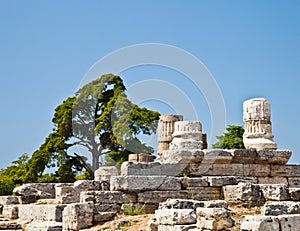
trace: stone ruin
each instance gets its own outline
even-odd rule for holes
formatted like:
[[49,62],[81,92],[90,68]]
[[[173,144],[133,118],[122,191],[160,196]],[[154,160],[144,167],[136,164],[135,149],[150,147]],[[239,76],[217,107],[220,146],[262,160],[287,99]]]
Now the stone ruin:
[[[198,121],[183,121],[182,115],[162,115],[159,120],[158,131],[158,161],[154,162],[154,156],[147,154],[131,154],[128,161],[122,164],[120,175],[116,167],[110,166],[101,167],[96,171],[94,180],[81,180],[74,183],[46,184],[40,183],[23,185],[14,189],[16,196],[0,196],[0,230],[26,230],[30,231],[45,230],[53,231],[64,230],[96,230],[88,228],[95,224],[111,220],[127,206],[141,208],[144,213],[155,213],[155,218],[149,220],[148,231],[170,231],[231,230],[255,231],[276,230],[284,231],[291,230],[300,231],[300,165],[291,165],[287,164],[292,153],[288,150],[278,150],[272,134],[270,103],[264,99],[252,99],[244,102],[244,123],[245,131],[243,139],[246,149],[229,150],[213,149],[207,149],[206,135],[202,131],[202,124]],[[245,214],[250,209],[251,213]]]

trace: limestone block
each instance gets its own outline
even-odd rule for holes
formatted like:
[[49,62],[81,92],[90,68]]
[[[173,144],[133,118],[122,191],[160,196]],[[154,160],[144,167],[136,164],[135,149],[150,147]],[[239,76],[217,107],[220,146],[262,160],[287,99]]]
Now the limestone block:
[[79,191],[96,191],[101,190],[101,185],[99,181],[91,180],[80,180],[75,182],[74,183],[74,188]]
[[292,201],[300,201],[300,188],[290,188],[288,189],[290,198]]
[[129,162],[125,161],[127,162],[123,162],[121,166],[121,176],[138,175],[140,176],[161,175],[161,164],[157,162],[149,163],[137,163]]
[[139,154],[129,154],[128,158],[128,162],[153,162],[154,160],[154,156],[150,154],[147,154],[141,153]]
[[157,204],[165,201],[168,199],[172,198],[183,199],[188,199],[189,197],[189,195],[187,191],[185,190],[181,191],[149,191],[138,193],[138,202],[141,203],[157,203]]
[[155,217],[157,220],[158,224],[163,225],[181,225],[192,224],[196,223],[196,214],[194,210],[192,209],[165,209],[163,210],[156,210],[155,213]]
[[184,164],[188,164],[191,162],[201,162],[203,158],[204,154],[202,150],[198,149],[176,149],[174,150],[169,150],[163,151],[161,155],[159,161],[162,163],[166,163],[175,164],[179,163]]
[[283,231],[299,231],[300,229],[300,215],[298,214],[294,214],[296,215],[282,215],[278,216],[279,224],[280,222],[280,230]]
[[21,224],[14,221],[8,220],[10,219],[1,218],[0,221],[0,230],[17,231],[22,231],[22,227]]
[[300,188],[300,177],[288,177],[288,183],[289,187],[294,188]]
[[33,222],[25,225],[25,230],[32,231],[61,231],[62,229],[62,224],[61,222],[49,221],[42,221],[38,222]]
[[110,183],[111,191],[119,191],[132,192],[139,191],[156,190],[160,191],[175,190],[180,190],[181,188],[180,178],[173,177],[157,176],[116,176],[111,178],[111,182]]
[[94,204],[91,202],[87,202],[89,203],[76,203],[67,205],[67,206],[63,212],[63,229],[64,231],[68,231],[72,230],[76,231],[80,229],[87,228],[91,226],[93,221],[94,208]]
[[227,202],[223,200],[217,200],[203,201],[188,199],[168,199],[168,200],[159,204],[159,209],[194,209],[196,212],[196,208],[200,207],[211,208],[227,208],[228,206]]
[[202,178],[195,178],[185,177],[181,177],[180,180],[181,180],[182,188],[195,187],[205,187],[209,186],[209,184],[207,180],[208,179]]
[[280,228],[279,221],[277,217],[263,216],[246,216],[241,223],[241,225],[240,230],[247,231],[270,231],[281,230]]
[[78,203],[80,199],[80,194],[79,190],[77,190],[72,186],[56,186],[55,188],[56,200],[58,203],[63,204]]
[[289,200],[290,198],[288,190],[287,185],[283,184],[261,184],[260,187],[263,193],[263,195],[266,200],[281,201]]
[[197,176],[197,177],[201,176],[205,176],[213,175],[213,164],[204,162],[200,163],[191,163],[189,166],[189,172],[191,176]]
[[94,176],[95,181],[106,181],[110,182],[111,175],[112,176],[117,176],[119,175],[118,170],[115,166],[102,166],[95,171]]
[[84,191],[86,192],[81,192],[80,197],[80,202],[83,203],[88,202],[92,202],[96,204],[102,204],[100,203],[107,204],[121,204],[126,202],[123,193],[119,191]]
[[238,149],[234,150],[233,151],[233,156],[232,163],[249,164],[250,164],[254,163],[255,157],[256,159],[257,154],[256,150],[255,150]]
[[194,230],[199,231],[201,230],[196,229],[196,225],[173,225],[175,226],[171,225],[158,225],[158,229],[156,230],[161,231],[186,231],[188,230],[190,231]]
[[229,202],[232,203],[245,203],[251,205],[262,205],[265,201],[262,190],[261,190],[259,185],[247,183],[240,183],[237,185],[229,185],[222,187],[223,191],[224,199]]
[[113,219],[116,215],[118,213],[114,212],[100,212],[98,213],[94,213],[94,218],[92,219],[96,222],[100,222],[113,220]]
[[288,201],[282,201],[280,202],[273,202],[265,204],[262,209],[262,215],[271,216],[275,216],[287,214],[300,214],[300,202]]
[[19,196],[0,196],[0,205],[8,205],[19,204],[20,202],[21,197]]
[[66,205],[43,205],[30,204],[26,205],[19,205],[19,218],[23,223],[34,221],[51,221],[62,222],[62,213]]
[[222,230],[230,228],[234,225],[234,221],[231,217],[230,211],[228,209],[222,208],[197,208],[196,212],[197,218],[197,228],[201,229],[216,230]]
[[54,199],[55,197],[55,183],[27,183],[15,188],[13,192],[18,195],[23,196],[35,196],[39,199]]
[[271,166],[268,164],[244,164],[244,176],[259,177],[266,177],[271,175]]
[[257,178],[252,177],[248,177],[230,176],[209,176],[207,177],[202,177],[204,178],[209,182],[209,186],[216,187],[221,187],[227,185],[235,185],[239,183],[239,182],[252,183],[257,183]]
[[147,231],[158,231],[158,224],[156,218],[150,218],[148,222],[148,224]]
[[258,177],[258,184],[284,184],[288,185],[288,181],[286,177]]
[[204,158],[205,162],[217,164],[229,164],[231,163],[233,159],[233,155],[232,150],[214,149],[205,149],[207,150],[203,150],[204,154]]
[[265,163],[274,164],[286,164],[289,160],[291,156],[291,151],[283,150],[285,151],[271,150],[258,150],[257,153],[257,155],[254,161],[254,163],[261,164],[267,164]]
[[213,164],[212,173],[213,176],[243,176],[244,168],[243,164]]
[[300,165],[271,165],[271,176],[291,177],[300,177]]
[[219,187],[187,187],[187,189],[186,189],[190,198],[197,200],[219,200],[221,197],[221,188]]
[[16,205],[4,205],[2,209],[2,215],[7,218],[12,219],[17,219],[18,217],[18,206]]
[[121,205],[117,204],[102,204],[104,203],[99,204],[95,203],[97,204],[94,204],[94,211],[97,212],[101,213],[102,212],[120,212],[121,210]]

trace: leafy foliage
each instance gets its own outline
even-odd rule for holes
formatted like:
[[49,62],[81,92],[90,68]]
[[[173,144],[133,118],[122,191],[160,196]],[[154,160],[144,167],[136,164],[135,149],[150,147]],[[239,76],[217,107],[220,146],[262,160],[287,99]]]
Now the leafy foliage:
[[227,132],[226,132],[222,135],[217,137],[219,141],[211,146],[214,148],[227,149],[244,149],[243,138],[244,129],[241,126],[231,125],[227,128],[226,127]]

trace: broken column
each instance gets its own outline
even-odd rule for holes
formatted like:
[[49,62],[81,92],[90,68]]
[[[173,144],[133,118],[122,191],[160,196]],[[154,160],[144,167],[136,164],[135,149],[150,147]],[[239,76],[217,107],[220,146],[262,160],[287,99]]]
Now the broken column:
[[183,116],[181,115],[175,115],[170,114],[166,115],[161,115],[159,119],[157,134],[158,134],[158,148],[157,152],[159,156],[164,150],[168,150],[169,148],[169,144],[172,140],[172,135],[174,131],[174,123],[177,121],[181,121],[183,120]]
[[244,102],[243,107],[244,112],[243,113],[244,127],[245,131],[243,137],[243,141],[246,149],[265,150],[276,150],[277,146],[273,139],[271,120],[270,103],[266,99],[262,98],[254,98]]

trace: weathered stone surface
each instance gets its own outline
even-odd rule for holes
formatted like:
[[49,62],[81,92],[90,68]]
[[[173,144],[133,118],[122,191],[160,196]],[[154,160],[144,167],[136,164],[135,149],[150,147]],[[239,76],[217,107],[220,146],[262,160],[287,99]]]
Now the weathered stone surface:
[[176,226],[170,225],[158,225],[158,231],[191,231],[195,229],[196,227],[196,225],[174,225]]
[[100,203],[102,204],[94,204],[94,211],[97,212],[101,213],[102,212],[120,212],[121,210],[121,205],[117,204],[104,204]]
[[271,165],[267,164],[244,164],[244,176],[259,177],[266,177],[271,176]]
[[289,200],[290,198],[289,193],[287,187],[287,185],[283,184],[261,184],[260,187],[263,193],[263,195],[266,200],[281,201]]
[[259,185],[247,183],[240,183],[237,185],[229,185],[222,187],[223,191],[224,199],[229,202],[232,203],[246,203],[250,205],[261,205],[265,202],[265,198],[263,197],[263,193]]
[[190,198],[192,198],[196,200],[219,200],[221,197],[221,188],[219,187],[187,187],[187,189],[186,189],[188,193]]
[[258,184],[284,184],[288,185],[288,182],[287,177],[258,177]]
[[163,210],[164,209],[192,209],[197,210],[195,209],[199,207],[212,208],[227,208],[228,206],[227,202],[223,200],[218,200],[202,201],[187,199],[168,199],[168,200],[159,204],[159,209]]
[[61,222],[49,221],[42,221],[38,222],[34,222],[27,224],[25,230],[32,231],[61,231],[62,229],[62,224]]
[[228,185],[235,185],[241,182],[250,183],[257,183],[257,178],[253,177],[248,177],[230,176],[210,176],[206,177],[202,177],[205,179],[209,182],[209,186],[216,187],[220,187]]
[[86,228],[92,225],[93,220],[94,208],[94,204],[90,202],[86,203],[78,203],[67,205],[67,206],[63,212],[63,229],[64,231],[68,231],[72,230],[76,231],[80,229]]
[[23,222],[25,223],[35,221],[51,221],[62,222],[62,212],[66,206],[67,205],[41,205],[30,204],[26,205],[20,205],[18,206],[19,210],[19,219]]
[[112,177],[111,180],[111,191],[133,191],[131,192],[139,191],[156,190],[160,191],[175,190],[180,190],[181,186],[180,179],[175,177],[155,176],[125,176],[127,177],[122,176]]
[[275,216],[287,214],[300,214],[300,202],[288,201],[282,201],[280,202],[273,202],[265,204],[262,209],[262,215],[271,216]]
[[138,193],[138,202],[141,203],[157,203],[157,204],[165,201],[168,199],[172,198],[181,199],[186,199],[190,198],[186,190],[182,191],[149,191]]
[[243,107],[244,111],[243,112],[244,130],[245,130],[243,137],[243,141],[246,149],[267,150],[276,150],[277,146],[273,139],[271,120],[270,103],[266,99],[260,98],[254,98],[256,99],[251,99],[244,102]]
[[94,213],[94,219],[92,219],[96,222],[110,221],[111,220],[115,217],[117,213],[115,212],[102,212],[98,213]]
[[178,164],[176,163],[184,164],[188,164],[191,162],[201,162],[203,158],[204,154],[202,150],[198,149],[176,149],[174,150],[169,150],[163,151],[161,155],[160,156],[160,162],[163,163]]
[[244,167],[243,164],[213,164],[212,173],[213,176],[243,176],[244,171]]
[[271,176],[291,177],[300,177],[300,165],[271,165]]
[[141,153],[139,154],[129,154],[128,158],[128,162],[153,162],[154,160],[154,156],[150,154]]
[[55,189],[56,199],[57,203],[63,204],[78,203],[80,199],[80,194],[79,190],[77,190],[72,186],[65,186],[61,185],[63,186],[56,186]]
[[280,228],[279,221],[277,217],[261,216],[246,216],[243,220],[241,224],[241,228],[240,229],[244,231],[270,231],[281,230]]
[[19,204],[20,202],[21,197],[19,196],[0,196],[0,205],[8,205]]
[[115,166],[102,166],[95,171],[94,176],[95,181],[106,181],[110,182],[111,175],[112,176],[117,176],[119,175],[118,170]]
[[7,218],[12,219],[17,219],[18,217],[18,206],[16,205],[4,205],[2,209],[2,215]]
[[290,188],[288,189],[290,198],[292,201],[300,201],[300,188]]
[[79,191],[96,191],[101,190],[101,185],[99,181],[91,180],[80,180],[75,182],[74,183],[74,188]]
[[195,178],[185,177],[181,177],[180,180],[181,180],[182,188],[185,189],[189,187],[205,187],[209,186],[208,180],[205,178]]
[[148,224],[147,231],[158,231],[158,224],[156,218],[150,218],[148,222]]
[[7,230],[22,231],[22,227],[21,224],[18,223],[14,221],[9,221],[11,220],[1,217],[0,218],[0,230]]
[[229,164],[232,162],[233,156],[232,150],[214,149],[205,149],[207,150],[203,150],[204,154],[204,160],[207,162],[217,164]]
[[255,150],[238,149],[234,150],[233,151],[233,156],[232,163],[249,164],[250,164],[254,163],[255,157],[256,159],[257,154],[256,150]]
[[161,164],[157,162],[149,163],[139,163],[127,162],[123,162],[121,166],[121,176],[127,176],[131,175],[138,176],[150,176],[161,175]]
[[194,210],[195,209],[165,209],[163,210],[156,210],[155,213],[155,217],[157,220],[158,224],[163,225],[179,225],[192,224],[196,223],[196,214]]
[[213,171],[213,164],[211,163],[209,163],[204,160],[202,163],[191,163],[189,166],[189,172],[191,176],[198,176],[196,177],[203,176],[207,176],[212,175]]
[[222,208],[197,208],[196,212],[197,218],[197,228],[202,229],[217,230],[221,230],[230,228],[234,225],[234,221],[231,217],[230,211],[228,209]]
[[300,177],[288,177],[288,183],[289,187],[294,188],[300,188]]
[[280,230],[283,231],[299,231],[300,229],[300,215],[298,214],[294,215],[282,215],[278,216],[278,218],[280,225]]
[[17,195],[26,196],[35,196],[39,199],[54,199],[55,197],[55,183],[27,183],[15,188],[13,192],[17,194]]
[[286,164],[289,160],[291,156],[291,151],[283,150],[285,151],[271,150],[259,150],[258,152],[257,150],[257,155],[254,161],[254,163],[261,164],[268,164],[266,163],[273,164],[282,164],[280,165]]
[[86,192],[81,192],[80,197],[80,201],[81,203],[88,202],[92,202],[96,204],[102,204],[100,203],[107,204],[119,204],[126,203],[125,198],[123,193],[119,191],[84,191]]

